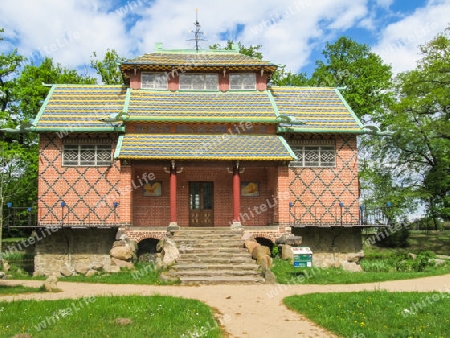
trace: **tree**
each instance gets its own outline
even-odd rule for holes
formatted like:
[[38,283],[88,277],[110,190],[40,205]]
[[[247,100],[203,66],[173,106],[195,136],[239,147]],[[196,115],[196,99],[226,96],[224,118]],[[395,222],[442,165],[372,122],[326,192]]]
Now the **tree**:
[[239,49],[239,53],[243,54],[247,56],[256,58],[262,60],[263,57],[261,52],[259,51],[262,47],[262,45],[251,45],[248,47],[244,46],[241,42],[236,43],[232,40],[228,40],[225,46],[219,45],[221,44],[216,44],[209,46],[210,49],[217,50],[232,50],[235,44],[238,48]]
[[[58,83],[92,84],[97,83],[95,79],[81,76],[76,71],[64,68],[59,64],[54,64],[52,58],[45,58],[39,66],[33,65],[23,65],[27,59],[13,51],[12,53],[0,56],[0,84],[3,94],[0,99],[1,105],[1,119],[0,128],[7,128],[15,131],[29,124],[30,120],[38,114],[40,108],[50,89],[41,83],[53,84]],[[1,131],[0,152],[0,200],[3,207],[3,201],[10,202],[15,206],[30,207],[36,204],[37,196],[38,150],[37,134],[28,133],[13,133],[6,131]]]
[[307,74],[302,73],[296,74],[289,72],[285,70],[285,65],[281,66],[275,71],[270,80],[271,83],[278,86],[308,86],[309,80],[306,75]]
[[416,69],[399,74],[395,80],[395,95],[398,99],[390,105],[390,110],[385,113],[385,123],[393,132],[393,136],[382,149],[383,159],[406,171],[408,178],[401,174],[397,178],[408,185],[414,187],[420,198],[426,204],[428,215],[435,219],[439,217],[450,221],[450,38],[444,34],[440,34],[421,48],[422,56]]
[[391,80],[392,76],[391,67],[383,62],[380,56],[372,52],[367,45],[358,43],[347,37],[341,37],[333,44],[327,43],[322,53],[326,61],[316,61],[317,67],[311,78],[310,85],[336,87],[347,87],[342,92],[343,96],[359,118],[370,115],[369,119],[377,121],[377,117],[383,114],[385,107],[390,103],[390,96],[387,91],[391,88]]
[[101,77],[103,83],[107,85],[121,84],[123,83],[122,74],[118,65],[127,59],[119,56],[117,52],[113,49],[107,49],[104,58],[101,60],[96,59],[98,54],[94,51],[91,60],[91,67],[93,67]]
[[39,66],[35,65],[26,65],[17,79],[17,104],[24,120],[34,118],[37,114],[50,89],[49,87],[42,84],[96,84],[96,79],[79,75],[76,70],[72,70],[65,68],[59,64],[55,65],[52,58],[46,57]]

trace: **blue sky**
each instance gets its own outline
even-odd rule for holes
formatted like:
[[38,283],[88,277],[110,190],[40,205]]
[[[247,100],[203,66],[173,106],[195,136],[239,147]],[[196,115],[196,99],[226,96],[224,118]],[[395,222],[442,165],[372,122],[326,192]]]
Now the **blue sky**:
[[264,0],[231,0],[218,2],[209,0],[137,0],[133,1],[117,0],[16,0],[3,3],[0,7],[0,27],[5,27],[4,40],[0,45],[0,52],[7,52],[16,48],[36,64],[43,56],[48,56],[65,66],[84,70],[94,76],[94,72],[89,66],[89,61],[94,50],[100,55],[108,48],[115,49],[122,55],[129,58],[153,51],[155,42],[163,42],[165,48],[193,48],[193,41],[186,41],[191,38],[196,7],[206,40],[200,45],[204,48],[213,43],[224,43],[229,38],[246,44],[262,45],[264,58],[277,64],[286,65],[289,71],[312,73],[316,60],[322,59],[321,52],[327,42],[333,42],[343,34],[358,42],[367,44],[398,72],[413,69],[419,56],[419,46],[443,31],[449,25],[450,0],[293,0],[268,1]]

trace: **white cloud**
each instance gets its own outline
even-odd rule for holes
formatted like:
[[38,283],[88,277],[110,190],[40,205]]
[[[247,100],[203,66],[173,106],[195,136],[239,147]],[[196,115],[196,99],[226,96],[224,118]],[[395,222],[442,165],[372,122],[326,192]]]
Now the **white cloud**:
[[[288,70],[295,71],[312,62],[310,58],[311,51],[317,46],[334,39],[351,27],[362,27],[370,30],[374,21],[374,13],[369,13],[369,0],[336,1],[332,0],[282,0],[278,1],[232,0],[215,2],[208,0],[179,0],[175,1],[159,0],[112,1],[104,0],[18,0],[5,2],[0,7],[1,25],[5,27],[4,36],[13,43],[3,42],[0,46],[0,52],[17,47],[22,55],[33,57],[33,53],[39,52],[44,56],[52,56],[55,61],[72,68],[87,65],[93,50],[100,55],[108,48],[113,48],[127,58],[154,51],[154,42],[163,42],[165,48],[193,48],[194,42],[186,41],[194,36],[187,31],[194,29],[195,7],[199,7],[199,19],[207,41],[201,42],[201,47],[206,48],[210,45],[229,39],[239,40],[246,45],[262,45],[265,59],[278,64],[286,64]],[[382,39],[375,49],[396,69],[412,68],[417,57],[417,44],[427,41],[446,25],[448,19],[449,5],[443,0],[430,3],[428,7],[417,11],[412,15],[382,29]],[[411,34],[421,35],[420,28],[427,23],[434,24],[439,28],[395,49],[394,53],[388,50],[399,38],[407,38]],[[393,0],[376,0],[375,6],[387,8]],[[245,29],[237,36],[237,24],[245,25]],[[229,36],[219,35],[224,32],[229,32]],[[121,6],[122,14],[117,9]]]
[[389,25],[382,30],[381,39],[377,45],[373,47],[373,51],[379,54],[385,62],[392,65],[394,73],[410,70],[415,68],[417,62],[420,58],[418,46],[424,44],[429,41],[439,33],[443,32],[449,23],[450,2],[443,0],[441,1],[429,1],[426,7],[418,9],[411,15]]
[[42,0],[38,1],[28,0],[13,1],[5,2],[0,7],[0,17],[5,18],[3,23],[7,37],[14,37],[19,41],[18,46],[19,53],[31,59],[35,59],[37,55],[53,57],[55,61],[69,67],[87,64],[93,51],[102,51],[109,47],[118,49],[122,54],[128,50],[128,44],[124,27],[119,16],[113,13],[98,12],[99,5],[98,0],[87,1],[67,0],[63,1],[55,0]]

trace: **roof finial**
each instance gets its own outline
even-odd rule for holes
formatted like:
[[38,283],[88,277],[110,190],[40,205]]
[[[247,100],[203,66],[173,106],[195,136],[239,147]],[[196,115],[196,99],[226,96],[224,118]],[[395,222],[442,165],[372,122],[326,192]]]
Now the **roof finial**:
[[196,49],[197,53],[199,49],[199,41],[205,41],[201,36],[205,34],[200,30],[201,28],[201,26],[198,20],[198,8],[196,8],[196,20],[194,24],[195,26],[195,31],[190,31],[194,33],[194,39],[190,39],[187,41],[195,41]]

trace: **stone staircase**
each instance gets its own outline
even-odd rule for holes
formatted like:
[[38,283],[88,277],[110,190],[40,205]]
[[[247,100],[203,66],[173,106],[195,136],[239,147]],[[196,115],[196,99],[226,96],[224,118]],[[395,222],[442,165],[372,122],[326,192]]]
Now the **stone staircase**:
[[264,279],[259,272],[259,268],[248,252],[243,246],[242,231],[238,230],[211,228],[190,228],[177,231],[172,238],[175,242],[180,252],[180,257],[171,269],[171,274],[179,277],[182,284],[246,284],[263,283]]

